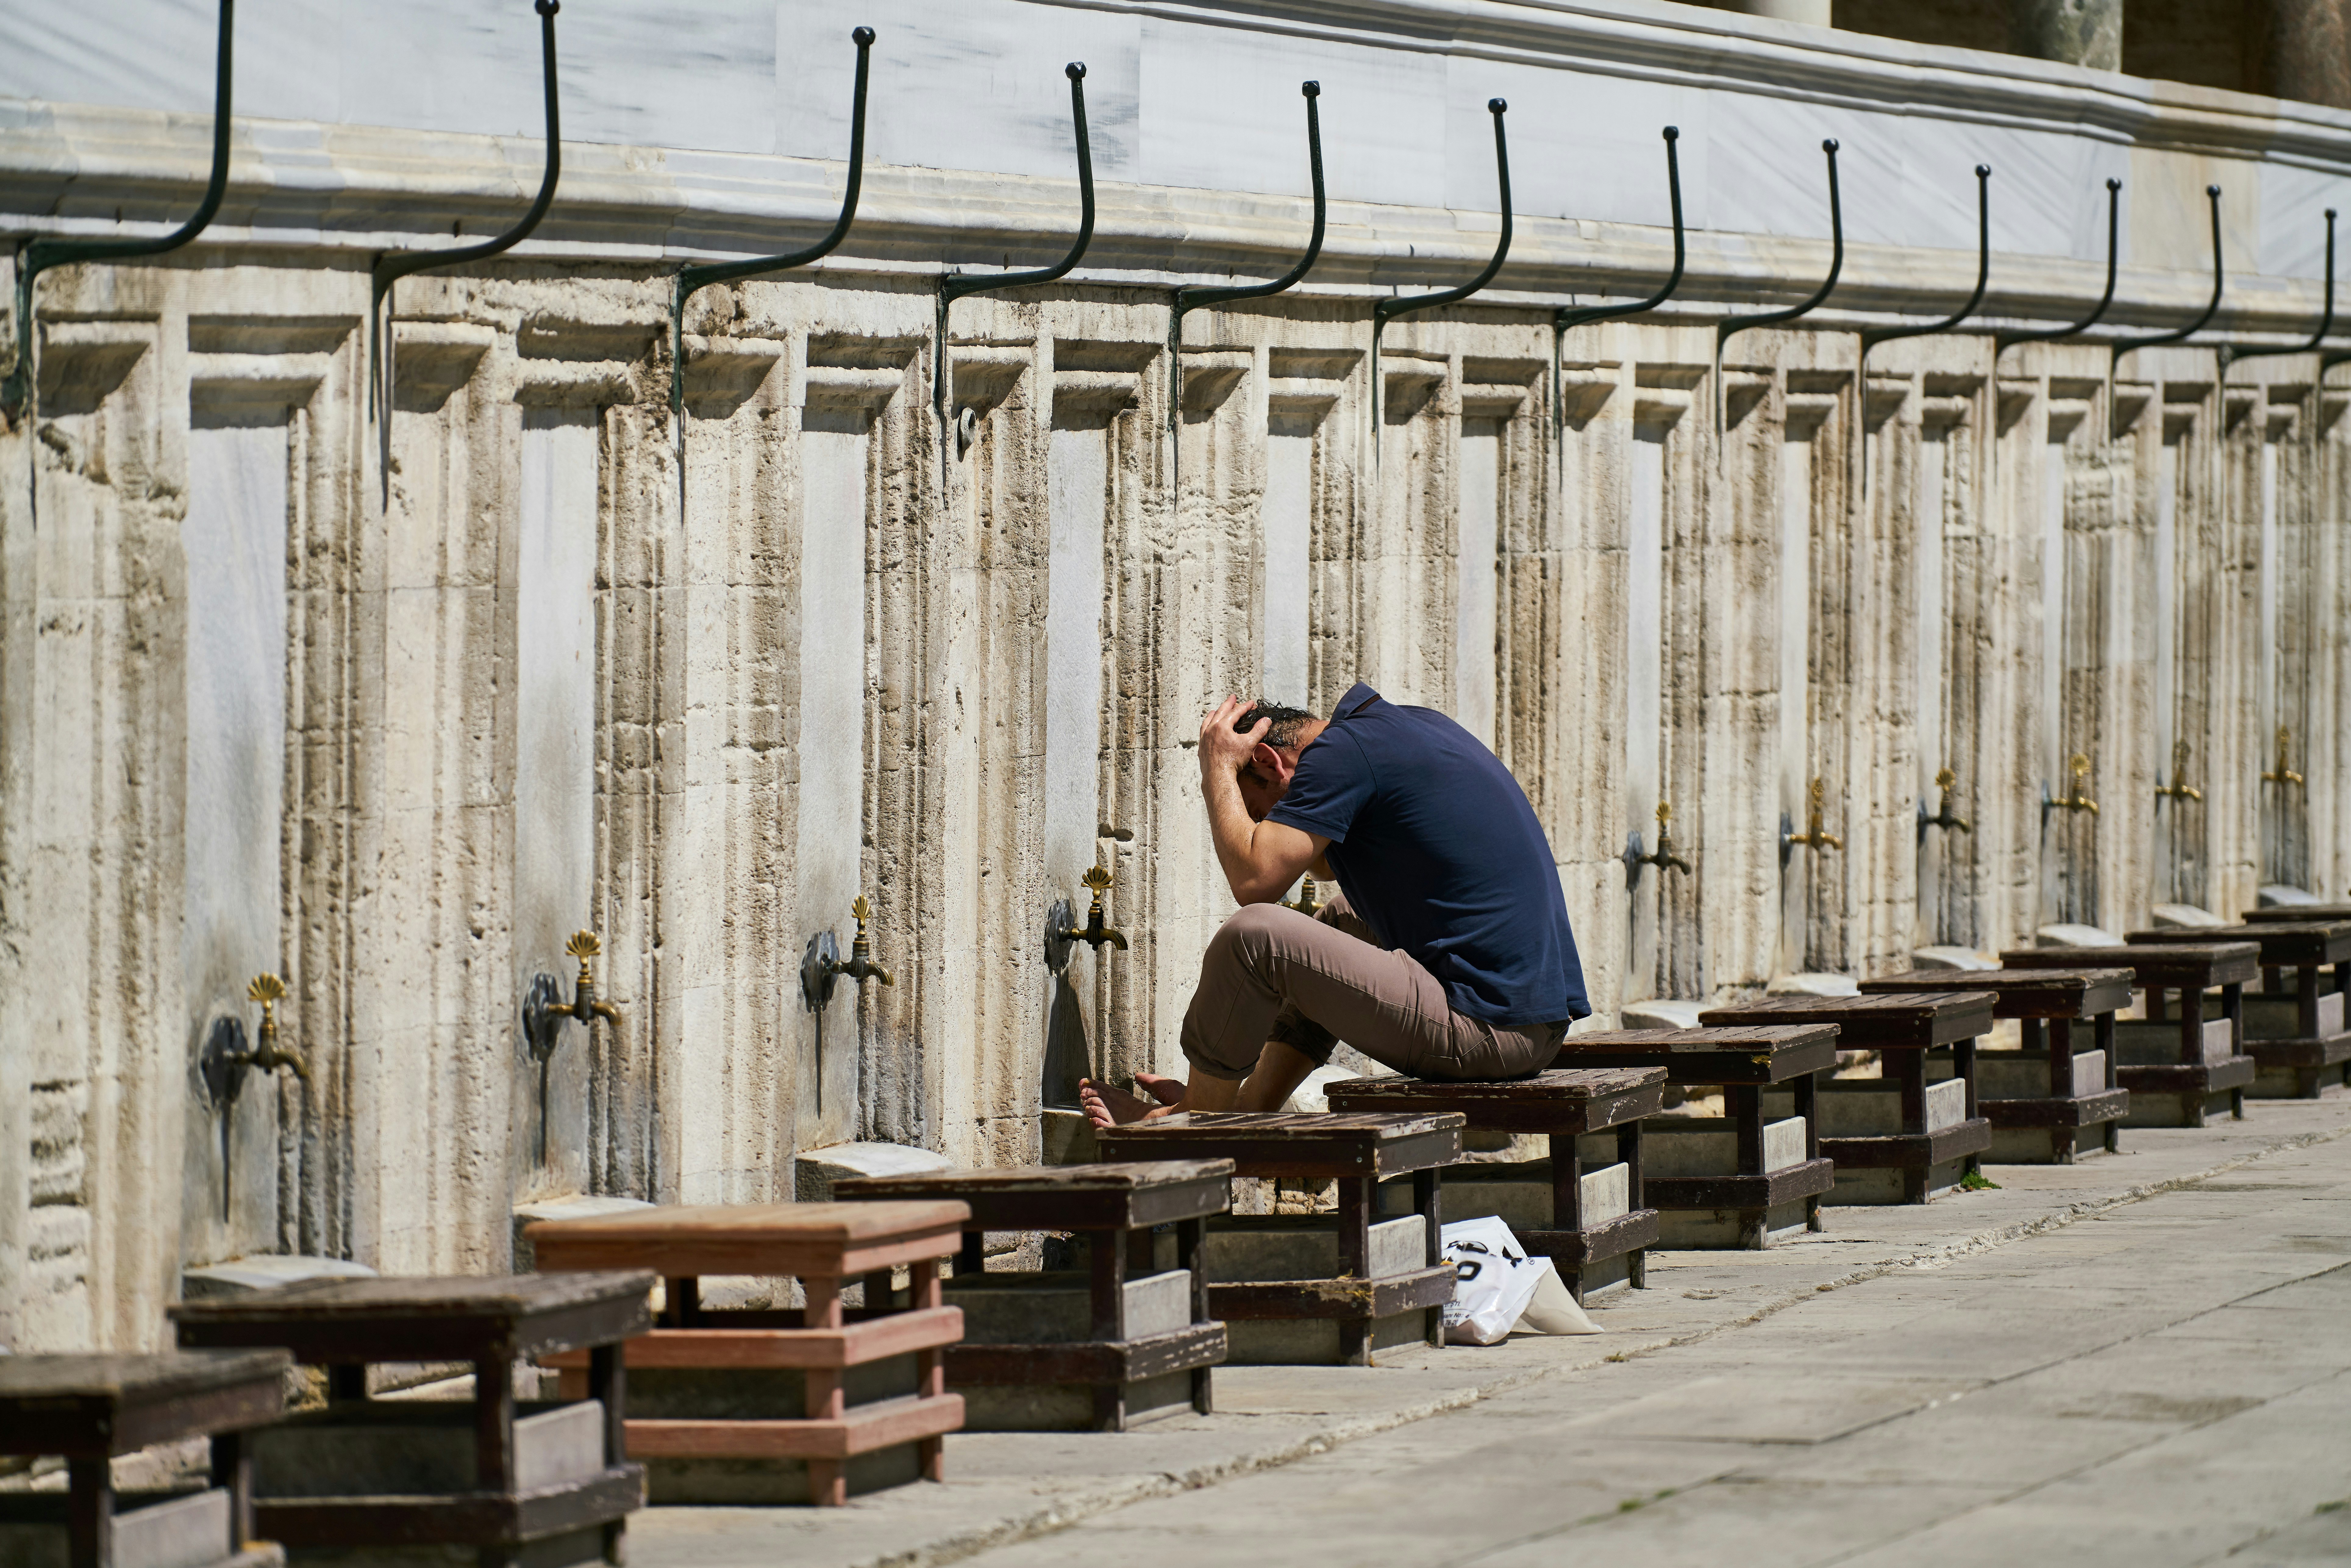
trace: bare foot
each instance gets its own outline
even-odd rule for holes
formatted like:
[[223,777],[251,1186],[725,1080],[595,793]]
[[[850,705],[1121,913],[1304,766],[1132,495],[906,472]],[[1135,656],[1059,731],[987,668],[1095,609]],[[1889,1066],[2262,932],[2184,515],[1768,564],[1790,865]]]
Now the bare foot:
[[1136,1082],[1152,1098],[1146,1099],[1109,1085],[1081,1079],[1080,1103],[1095,1127],[1107,1127],[1165,1114],[1180,1104],[1186,1087],[1183,1082],[1154,1074],[1137,1074]]

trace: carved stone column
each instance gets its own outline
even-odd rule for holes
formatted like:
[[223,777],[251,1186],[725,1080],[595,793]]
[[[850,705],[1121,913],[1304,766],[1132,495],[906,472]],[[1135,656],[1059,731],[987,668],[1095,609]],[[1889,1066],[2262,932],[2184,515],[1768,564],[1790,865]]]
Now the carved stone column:
[[2011,17],[2011,48],[2018,54],[2098,69],[2114,70],[2121,68],[2124,0],[2012,0]]
[[2351,107],[2351,29],[2346,29],[2345,0],[2257,0],[2246,7],[2247,27],[2245,56],[2247,89],[2282,98],[2340,108]]

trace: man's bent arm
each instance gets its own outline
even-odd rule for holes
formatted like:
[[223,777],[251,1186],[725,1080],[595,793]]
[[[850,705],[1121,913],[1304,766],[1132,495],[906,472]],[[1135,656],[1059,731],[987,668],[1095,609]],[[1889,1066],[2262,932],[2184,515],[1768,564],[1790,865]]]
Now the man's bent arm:
[[1301,874],[1321,863],[1330,840],[1273,821],[1256,822],[1249,818],[1234,776],[1220,769],[1203,779],[1213,841],[1234,897],[1242,904],[1279,901]]

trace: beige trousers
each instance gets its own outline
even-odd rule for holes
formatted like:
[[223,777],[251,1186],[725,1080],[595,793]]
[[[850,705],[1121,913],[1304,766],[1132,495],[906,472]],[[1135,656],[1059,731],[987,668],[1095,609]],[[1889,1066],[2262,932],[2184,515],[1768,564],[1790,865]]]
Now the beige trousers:
[[1280,1040],[1318,1061],[1328,1061],[1335,1038],[1399,1072],[1426,1079],[1479,1080],[1521,1077],[1549,1066],[1565,1032],[1565,1022],[1498,1026],[1455,1011],[1441,982],[1408,956],[1387,948],[1340,895],[1311,917],[1272,903],[1247,905],[1226,921],[1205,953],[1199,984],[1184,1020],[1180,1045],[1196,1070],[1214,1077],[1239,1081],[1255,1069],[1265,1043]]

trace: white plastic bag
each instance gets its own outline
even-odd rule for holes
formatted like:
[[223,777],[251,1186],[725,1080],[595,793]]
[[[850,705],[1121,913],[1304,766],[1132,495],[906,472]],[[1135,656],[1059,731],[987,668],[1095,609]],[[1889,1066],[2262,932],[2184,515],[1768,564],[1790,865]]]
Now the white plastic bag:
[[1457,1270],[1456,1297],[1444,1314],[1448,1343],[1487,1345],[1504,1340],[1518,1322],[1550,1266],[1548,1260],[1530,1260],[1505,1222],[1491,1216],[1445,1224],[1441,1231],[1443,1255]]

